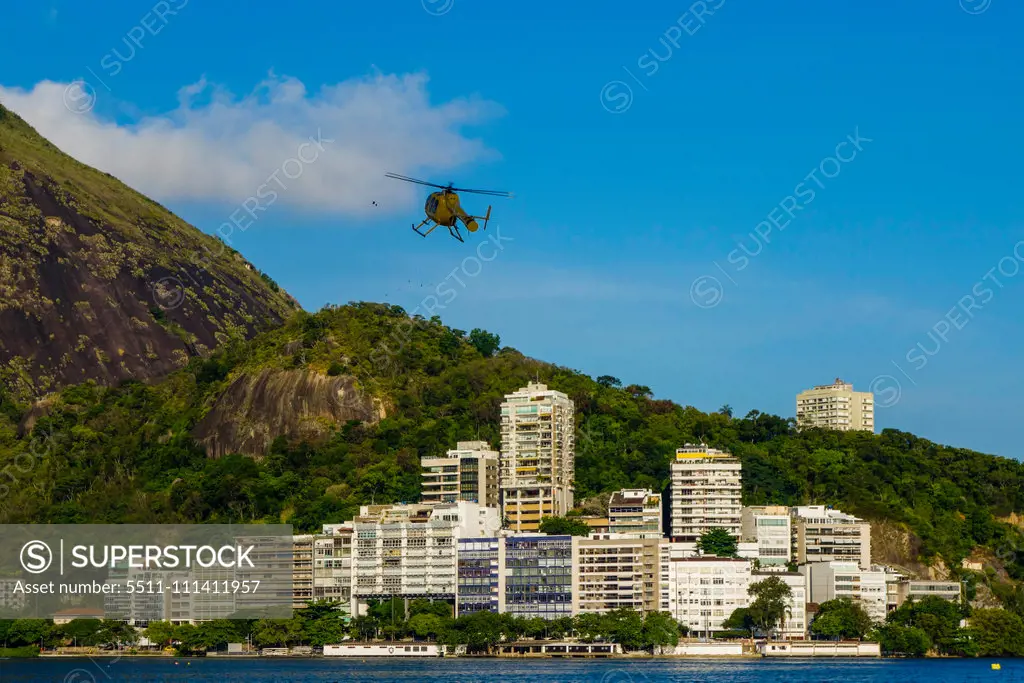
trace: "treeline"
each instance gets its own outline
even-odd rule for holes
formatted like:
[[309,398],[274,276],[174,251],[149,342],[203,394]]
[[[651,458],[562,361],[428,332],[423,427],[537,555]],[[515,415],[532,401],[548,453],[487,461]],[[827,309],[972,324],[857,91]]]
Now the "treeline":
[[[401,307],[362,303],[305,313],[250,342],[229,344],[208,358],[195,358],[179,372],[156,384],[129,383],[109,389],[87,384],[65,389],[39,408],[18,404],[0,389],[0,471],[5,474],[0,497],[0,523],[290,523],[301,533],[352,518],[360,504],[417,500],[420,492],[420,457],[442,454],[459,440],[480,439],[500,443],[500,405],[504,395],[536,379],[569,395],[576,403],[576,498],[580,500],[624,487],[665,488],[674,450],[683,443],[702,441],[737,454],[742,461],[744,504],[829,504],[871,520],[888,520],[912,533],[910,563],[940,556],[959,579],[960,561],[978,547],[989,548],[993,568],[978,578],[1015,612],[1024,616],[1024,595],[1003,577],[1024,579],[1024,534],[1002,520],[1024,509],[1024,466],[1018,461],[940,445],[891,429],[879,434],[794,429],[794,421],[753,411],[738,418],[727,405],[714,414],[654,398],[649,387],[629,384],[607,375],[595,379],[569,369],[529,359],[485,332],[451,329],[438,319],[411,321]],[[261,460],[235,455],[209,460],[190,433],[235,376],[269,368],[353,375],[364,390],[384,399],[388,416],[377,424],[338,424],[317,441],[292,443],[279,437]]]
[[604,614],[587,614],[550,620],[484,612],[454,618],[452,604],[440,601],[414,600],[408,604],[397,598],[391,601],[371,602],[367,614],[350,620],[330,602],[318,601],[296,611],[292,619],[215,620],[194,625],[176,625],[166,621],[152,622],[141,632],[121,622],[91,619],[79,619],[57,626],[50,620],[30,619],[0,622],[0,640],[34,655],[40,647],[49,649],[68,645],[112,647],[137,646],[142,635],[158,648],[172,648],[180,655],[198,654],[226,648],[229,643],[252,643],[256,648],[310,646],[342,643],[346,639],[363,641],[420,640],[455,646],[464,644],[469,652],[488,653],[499,642],[526,639],[559,639],[570,637],[586,642],[604,641],[618,643],[627,651],[651,650],[657,646],[675,645],[687,631],[666,613],[641,614],[625,608]]
[[64,646],[84,646],[117,647],[134,644],[138,641],[138,631],[120,620],[76,619],[64,624],[55,624],[52,619],[24,619],[6,620],[0,619],[0,640],[6,648],[19,648],[24,652],[38,653],[39,648],[54,648]]

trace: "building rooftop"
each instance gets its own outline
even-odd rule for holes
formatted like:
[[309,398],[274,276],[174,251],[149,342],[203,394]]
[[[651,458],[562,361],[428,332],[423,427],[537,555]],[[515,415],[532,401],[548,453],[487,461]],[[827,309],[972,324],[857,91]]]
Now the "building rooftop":
[[642,505],[646,500],[652,504],[660,502],[660,495],[654,494],[651,490],[641,489],[625,489],[612,493],[610,498],[609,505],[615,506]]

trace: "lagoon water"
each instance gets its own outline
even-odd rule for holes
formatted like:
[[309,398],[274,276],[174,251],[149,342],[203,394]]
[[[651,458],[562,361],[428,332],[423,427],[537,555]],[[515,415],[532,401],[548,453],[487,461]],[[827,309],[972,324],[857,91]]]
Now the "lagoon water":
[[228,661],[221,659],[44,659],[31,660],[0,660],[0,680],[4,683],[52,682],[59,683],[299,683],[365,682],[400,683],[653,683],[662,681],[676,683],[955,683],[967,682],[1024,683],[1024,661],[1000,660],[1002,670],[991,670],[992,660],[746,660],[742,661],[646,660],[538,660],[528,661],[500,659],[389,660],[308,659],[294,660],[249,659]]

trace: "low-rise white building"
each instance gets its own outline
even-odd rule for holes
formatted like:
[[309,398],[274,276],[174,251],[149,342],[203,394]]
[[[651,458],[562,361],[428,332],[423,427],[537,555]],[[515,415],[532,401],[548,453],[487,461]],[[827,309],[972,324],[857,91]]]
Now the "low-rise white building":
[[809,596],[809,602],[820,604],[835,599],[846,598],[859,602],[874,622],[878,623],[884,622],[892,601],[890,588],[902,579],[901,574],[881,566],[873,566],[864,570],[855,562],[823,562],[806,564],[799,567],[800,573],[807,577]]
[[710,636],[713,632],[725,630],[722,623],[738,608],[749,605],[748,589],[750,584],[752,564],[751,560],[737,558],[687,557],[677,553],[671,553],[671,548],[668,569],[668,611],[672,617],[687,627],[693,636]]
[[709,636],[715,632],[724,630],[724,623],[736,609],[749,607],[754,598],[749,593],[750,587],[755,583],[774,577],[781,579],[790,587],[791,595],[787,602],[786,615],[782,622],[780,631],[786,638],[799,639],[806,637],[807,620],[806,607],[808,591],[805,576],[798,573],[771,571],[754,571],[752,558],[736,558],[696,557],[689,554],[689,549],[673,543],[669,547],[669,560],[667,564],[668,612],[677,620],[688,627],[693,636]]

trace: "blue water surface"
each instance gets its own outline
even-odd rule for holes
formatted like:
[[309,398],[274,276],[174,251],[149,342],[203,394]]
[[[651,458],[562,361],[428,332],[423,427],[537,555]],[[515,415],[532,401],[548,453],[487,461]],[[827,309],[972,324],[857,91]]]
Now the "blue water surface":
[[159,682],[220,683],[265,683],[365,681],[423,683],[438,681],[461,683],[644,683],[660,681],[679,683],[943,683],[981,681],[996,683],[1024,683],[1024,661],[1000,660],[1001,670],[991,669],[992,660],[745,660],[741,661],[660,659],[652,660],[533,660],[483,659],[404,660],[304,659],[277,660],[259,659],[144,659],[64,659],[0,660],[0,682],[17,683],[53,681],[59,683],[155,683]]

